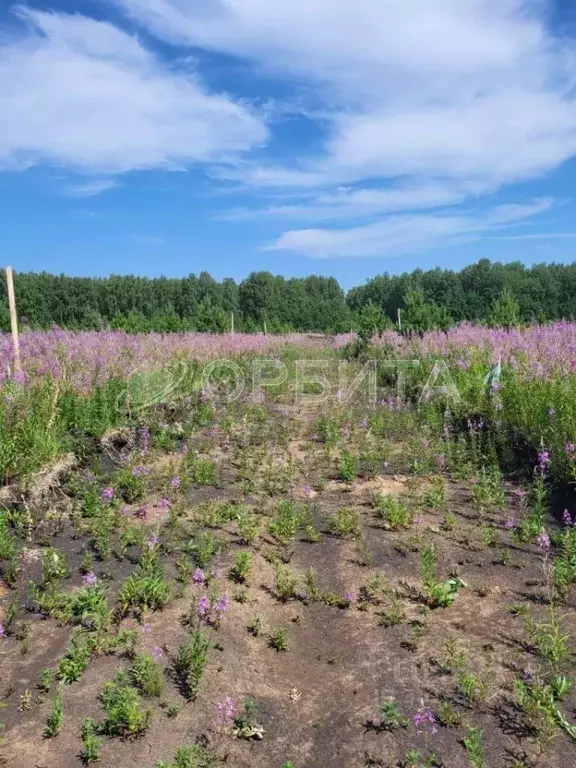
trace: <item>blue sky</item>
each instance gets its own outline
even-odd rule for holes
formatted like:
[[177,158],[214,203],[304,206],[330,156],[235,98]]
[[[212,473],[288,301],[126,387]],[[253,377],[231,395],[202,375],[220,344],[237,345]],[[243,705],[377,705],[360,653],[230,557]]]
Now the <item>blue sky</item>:
[[569,0],[275,0],[42,0],[20,5],[0,0],[0,207],[4,260],[19,270],[42,270],[80,275],[127,273],[176,276],[208,269],[214,276],[240,279],[256,268],[290,276],[334,274],[346,288],[376,274],[437,266],[459,268],[482,257],[530,262],[576,261],[576,4]]

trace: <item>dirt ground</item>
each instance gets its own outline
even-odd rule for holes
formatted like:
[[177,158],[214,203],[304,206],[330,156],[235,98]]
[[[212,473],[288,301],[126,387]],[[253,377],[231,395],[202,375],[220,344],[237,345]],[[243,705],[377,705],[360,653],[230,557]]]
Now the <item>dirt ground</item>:
[[[183,697],[171,671],[178,646],[191,635],[183,621],[193,600],[206,592],[189,578],[164,609],[121,618],[114,629],[137,629],[139,653],[156,652],[167,681],[160,699],[142,699],[155,713],[147,731],[131,738],[103,737],[99,763],[103,768],[152,768],[184,745],[201,744],[214,763],[239,768],[348,768],[410,766],[406,753],[420,749],[421,765],[484,768],[575,768],[576,744],[560,727],[543,747],[515,700],[514,681],[528,674],[550,675],[546,661],[527,637],[519,606],[528,607],[538,621],[546,622],[545,559],[535,542],[520,542],[506,521],[521,515],[509,484],[504,505],[487,505],[480,516],[472,495],[474,478],[462,480],[443,472],[445,496],[438,509],[423,502],[431,486],[429,473],[410,473],[410,448],[394,459],[392,449],[373,477],[343,481],[335,470],[335,462],[305,425],[286,448],[293,471],[286,486],[271,494],[240,484],[237,452],[227,447],[224,432],[210,435],[206,426],[189,441],[217,462],[218,472],[214,485],[192,486],[180,500],[178,537],[172,539],[166,516],[155,507],[143,522],[135,517],[138,504],[126,505],[123,514],[156,534],[167,577],[175,580],[184,542],[198,529],[198,507],[225,501],[241,504],[261,520],[260,535],[252,545],[243,544],[235,520],[205,526],[227,546],[206,567],[213,573],[212,590],[230,598],[218,626],[203,627],[212,645],[198,696],[189,702]],[[0,584],[0,617],[14,598],[19,610],[11,632],[0,643],[0,719],[6,724],[0,758],[8,768],[75,768],[80,765],[82,723],[86,718],[103,719],[97,694],[130,661],[117,652],[95,654],[80,680],[64,687],[64,724],[56,738],[45,738],[44,727],[55,700],[56,684],[46,696],[38,690],[41,669],[56,669],[69,641],[71,626],[36,612],[27,592],[27,582],[41,580],[41,564],[35,561],[22,570],[12,588]],[[71,567],[62,589],[72,594],[82,586],[80,566],[90,546],[75,517],[65,517],[56,525],[38,524],[22,546],[43,551],[48,545],[64,553]],[[450,607],[431,608],[423,597],[420,560],[423,547],[436,544],[441,578],[458,578],[462,586]],[[309,522],[318,534],[317,542],[301,527],[287,544],[279,545],[267,528],[279,500],[293,500],[309,506]],[[123,552],[114,536],[109,559],[94,561],[93,572],[108,587],[111,604],[140,557],[137,545]],[[263,739],[239,738],[219,716],[218,704],[232,698],[238,711],[247,700],[256,702],[255,722],[263,728]],[[416,519],[407,529],[391,530],[376,513],[374,499],[377,493],[390,494],[417,509]],[[467,671],[483,681],[486,690],[472,702],[462,691],[455,670],[445,663],[451,641],[465,653]],[[561,671],[569,677],[574,666],[575,591],[560,607],[570,650]],[[285,601],[278,598],[274,563],[279,559],[299,581],[295,596]],[[356,512],[362,533],[335,535],[327,522],[342,508]],[[463,744],[469,724],[483,731],[484,762],[475,765]],[[243,588],[231,581],[228,574],[239,551],[252,552],[252,567]],[[381,706],[392,701],[407,721],[398,727],[382,721]],[[434,714],[436,733],[414,727],[414,714],[429,707]],[[246,448],[260,463],[275,452],[266,439]],[[159,450],[145,460],[164,481],[167,453]],[[278,629],[286,631],[288,650],[279,651],[270,646],[269,637]],[[573,725],[576,697],[571,691],[561,702],[566,719]],[[440,721],[441,704],[449,703],[457,721],[450,727]],[[384,585],[377,597],[366,598],[366,587],[379,574]],[[305,588],[305,573],[316,571],[318,595]],[[169,452],[169,465],[182,459],[180,445]],[[247,629],[256,615],[262,624],[257,637]],[[443,523],[447,508],[455,517],[450,531]],[[56,507],[69,492],[64,486],[52,500]],[[149,496],[151,508],[160,494],[156,487]],[[388,619],[393,608],[400,608],[396,621]],[[431,750],[436,761],[423,762]],[[490,542],[481,538],[489,530]]]

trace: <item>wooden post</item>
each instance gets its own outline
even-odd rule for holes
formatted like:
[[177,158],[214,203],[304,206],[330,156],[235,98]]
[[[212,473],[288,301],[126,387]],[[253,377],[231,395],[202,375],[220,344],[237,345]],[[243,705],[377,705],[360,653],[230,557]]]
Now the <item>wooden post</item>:
[[267,335],[267,325],[265,320],[264,323],[264,334]]
[[231,316],[231,334],[234,334],[235,330],[234,325],[234,314],[232,311]]
[[401,313],[401,309],[399,307],[397,311],[398,319],[398,329],[401,334],[402,331]]
[[13,281],[13,271],[11,266],[6,266],[6,277],[10,316],[13,345],[14,363],[14,371],[17,372],[21,371],[19,338],[14,286]]

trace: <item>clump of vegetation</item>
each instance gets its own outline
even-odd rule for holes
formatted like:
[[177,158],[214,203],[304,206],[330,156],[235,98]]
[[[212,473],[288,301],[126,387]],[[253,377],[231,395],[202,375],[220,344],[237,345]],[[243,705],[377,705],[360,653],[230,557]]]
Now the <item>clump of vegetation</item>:
[[343,507],[336,512],[333,516],[328,519],[327,524],[327,528],[332,534],[341,538],[360,538],[362,534],[362,527],[359,513],[354,509]]
[[118,598],[119,604],[123,615],[127,613],[131,608],[135,608],[144,613],[148,611],[161,609],[169,602],[171,589],[170,585],[166,579],[163,568],[156,553],[148,547],[145,551],[137,568],[124,584]]
[[269,643],[270,647],[279,652],[284,652],[288,651],[289,647],[288,640],[288,636],[286,631],[282,629],[278,629],[272,633],[269,638]]
[[132,685],[142,691],[146,696],[153,697],[162,695],[165,685],[163,670],[150,654],[139,654],[133,661],[128,671],[128,677]]
[[351,453],[349,450],[345,449],[342,453],[339,466],[339,476],[341,480],[351,482],[357,478],[359,471],[359,461],[358,457]]
[[427,546],[422,551],[420,555],[420,564],[421,576],[425,595],[428,603],[431,608],[447,607],[451,605],[457,597],[460,589],[465,584],[458,578],[452,578],[444,581],[440,581],[437,574],[438,558],[438,553],[436,547],[432,546]]
[[304,524],[305,518],[302,511],[295,502],[287,501],[282,501],[279,505],[276,513],[269,523],[268,530],[277,542],[283,546],[287,546],[294,538],[300,526]]
[[194,745],[177,748],[171,763],[163,761],[156,763],[155,768],[212,768],[217,765],[217,761],[211,757],[208,749],[198,744]]
[[137,690],[130,686],[115,682],[108,682],[98,697],[106,716],[98,728],[101,733],[110,736],[134,736],[145,732],[150,725],[153,717],[153,711],[148,708],[143,708],[140,697]]
[[84,720],[81,733],[82,745],[80,756],[83,765],[87,766],[99,761],[102,742],[97,735],[97,727],[95,723],[92,719],[88,718]]
[[174,669],[183,694],[189,699],[193,699],[197,695],[204,672],[208,662],[210,643],[201,630],[197,630],[190,641],[181,643],[178,648],[174,662]]
[[384,521],[386,527],[392,530],[408,529],[414,521],[414,512],[410,509],[396,497],[390,494],[377,494],[374,499],[375,504],[378,517]]
[[291,572],[289,568],[281,563],[277,563],[275,567],[275,587],[279,600],[286,602],[293,599],[297,599],[299,595],[300,578]]
[[231,569],[229,574],[231,579],[239,583],[246,583],[252,566],[252,554],[249,552],[239,552],[236,556],[234,564]]
[[57,676],[64,684],[70,684],[78,681],[81,677],[90,662],[92,655],[92,649],[89,636],[83,630],[78,630],[72,633],[67,651],[59,664]]
[[55,738],[60,732],[64,723],[63,696],[62,688],[60,687],[56,696],[53,708],[49,713],[46,722],[44,733],[45,738]]

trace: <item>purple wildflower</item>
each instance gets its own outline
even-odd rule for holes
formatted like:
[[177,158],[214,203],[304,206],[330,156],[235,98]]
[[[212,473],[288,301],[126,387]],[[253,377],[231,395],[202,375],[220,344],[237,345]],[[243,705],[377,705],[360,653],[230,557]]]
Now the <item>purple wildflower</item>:
[[150,429],[146,426],[144,426],[138,430],[138,439],[141,453],[145,453],[149,450],[150,434]]
[[198,585],[200,585],[204,584],[205,580],[205,575],[202,569],[198,568],[194,571],[193,578],[193,582]]
[[312,494],[313,490],[311,486],[307,484],[304,488],[304,495],[308,498],[310,498]]
[[430,735],[434,735],[437,733],[436,720],[435,716],[430,708],[421,708],[413,715],[413,722],[415,727],[418,732],[427,731]]
[[512,517],[508,517],[504,525],[505,529],[507,530],[511,530],[515,528],[515,522],[513,518]]
[[218,712],[223,724],[227,726],[234,722],[236,715],[236,709],[234,700],[230,697],[226,696],[224,703],[219,703],[217,706]]
[[354,596],[352,592],[348,591],[344,593],[344,600],[345,600],[349,603],[355,602],[354,601]]
[[166,511],[171,508],[169,507],[171,506],[170,501],[166,498],[162,498],[157,502],[157,507],[162,510]]
[[563,513],[563,523],[567,526],[571,526],[573,525],[573,521],[571,516],[568,510],[566,508]]
[[146,518],[148,514],[148,508],[146,504],[142,504],[139,508],[136,513],[136,516],[140,519],[146,519]]
[[111,487],[107,487],[102,490],[101,497],[101,499],[103,502],[111,500],[114,498],[114,489]]
[[142,627],[143,632],[147,634],[149,634],[151,631],[151,627],[149,623],[144,623]]
[[198,602],[197,613],[200,618],[204,618],[208,614],[210,610],[210,601],[208,597],[202,596]]
[[0,638],[5,638],[6,636],[6,632],[3,624],[0,621]]
[[346,438],[348,438],[350,435],[350,426],[347,424],[342,427],[342,436]]
[[132,476],[137,477],[145,476],[150,474],[150,468],[143,465],[138,465],[132,469]]
[[170,482],[170,486],[172,489],[176,489],[180,488],[181,482],[180,478],[179,476],[175,476],[171,478]]
[[158,543],[159,539],[158,535],[154,534],[148,538],[148,539],[147,543],[149,548],[151,549],[155,548]]
[[544,474],[546,470],[551,461],[549,451],[545,449],[541,449],[538,453],[538,457],[536,470]]
[[15,384],[22,385],[26,382],[26,377],[27,379],[26,373],[22,370],[17,370],[19,371],[15,371],[12,375],[12,380]]
[[97,582],[98,580],[96,575],[91,571],[90,571],[83,576],[83,583],[88,586],[94,586]]
[[158,646],[157,646],[152,649],[152,655],[155,660],[158,661],[164,656],[164,652],[162,648]]
[[221,613],[225,612],[228,608],[229,601],[227,595],[221,595],[217,600],[215,604],[215,609],[217,613]]
[[542,529],[536,540],[538,545],[542,550],[547,551],[549,550],[551,545],[550,538],[546,530]]

